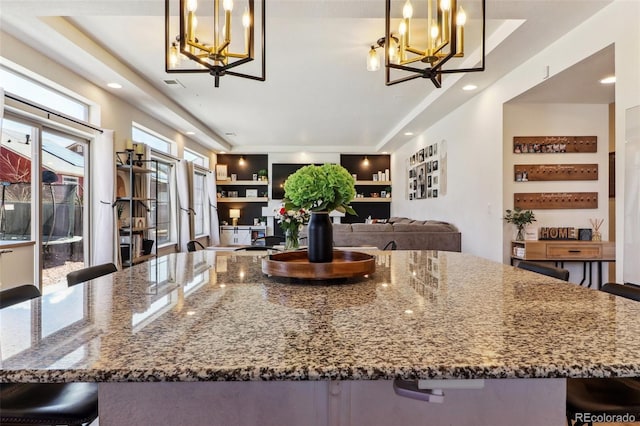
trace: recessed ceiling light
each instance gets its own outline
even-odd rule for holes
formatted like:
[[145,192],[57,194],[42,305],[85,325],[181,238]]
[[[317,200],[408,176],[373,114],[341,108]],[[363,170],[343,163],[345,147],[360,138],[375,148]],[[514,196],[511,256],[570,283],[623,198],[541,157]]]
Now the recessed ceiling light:
[[185,134],[188,135],[195,135],[195,132],[191,131],[186,131]]
[[404,135],[407,136],[412,136],[415,134],[412,132],[405,132]]
[[468,84],[463,87],[462,90],[467,91],[471,91],[477,89],[477,86],[472,84]]
[[122,85],[118,83],[112,82],[113,83],[108,83],[107,86],[114,89],[121,89],[122,87]]
[[605,78],[604,78],[600,80],[600,83],[603,84],[614,84],[616,81],[616,77],[614,76],[610,76]]
[[224,154],[227,152],[224,151],[220,151],[219,154]]

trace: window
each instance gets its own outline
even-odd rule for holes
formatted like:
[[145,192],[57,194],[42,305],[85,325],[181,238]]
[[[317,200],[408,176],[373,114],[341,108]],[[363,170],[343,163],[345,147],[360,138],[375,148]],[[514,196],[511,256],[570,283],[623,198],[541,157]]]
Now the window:
[[193,193],[194,197],[193,206],[195,213],[194,222],[195,220],[195,236],[198,237],[204,236],[207,231],[206,208],[206,202],[205,181],[206,175],[198,171],[194,172],[193,187]]
[[[172,164],[164,160],[162,160],[152,155],[152,159],[158,160],[158,174],[151,174],[152,178],[150,187],[151,191],[151,197],[156,199],[155,207],[157,210],[157,222],[150,225],[155,226],[156,238],[156,243],[158,247],[172,243],[175,243],[176,239],[174,235],[172,224],[174,220],[174,213],[175,209],[172,204],[172,196],[174,187],[172,169]],[[150,217],[152,223],[155,218],[155,214],[151,213]]]
[[208,168],[209,164],[209,159],[203,155],[200,154],[186,148],[184,150],[183,157],[185,160],[193,162],[196,165],[200,166],[204,168]]
[[74,118],[84,121],[88,121],[89,111],[89,105],[71,97],[47,85],[41,83],[13,70],[0,66],[0,80],[5,91],[28,100],[31,100],[41,105]]
[[172,155],[174,154],[174,148],[175,144],[170,140],[163,137],[150,130],[143,127],[133,122],[132,129],[132,138],[135,143],[143,143],[160,152]]

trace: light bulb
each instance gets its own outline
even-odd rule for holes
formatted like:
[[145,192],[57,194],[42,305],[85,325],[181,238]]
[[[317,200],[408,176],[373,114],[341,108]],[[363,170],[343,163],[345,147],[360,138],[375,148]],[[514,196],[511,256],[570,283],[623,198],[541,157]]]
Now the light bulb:
[[436,40],[437,39],[439,34],[439,30],[438,25],[435,24],[435,21],[434,23],[431,27],[431,38],[432,40]]
[[396,40],[394,37],[390,37],[388,50],[389,62],[393,63],[394,64],[398,64],[399,62],[399,58],[397,44]]
[[449,11],[451,7],[451,5],[450,0],[441,0],[440,5],[441,10],[444,11]]
[[404,19],[408,19],[412,18],[413,10],[410,0],[407,0],[403,7],[403,17]]
[[223,7],[225,11],[232,11],[233,9],[233,0],[224,0],[223,3]]
[[249,27],[251,24],[251,17],[248,8],[245,8],[242,19],[242,23],[244,28],[249,28]]
[[399,26],[399,30],[398,30],[400,35],[405,35],[407,30],[407,25],[405,20],[401,21]]
[[456,20],[457,26],[464,26],[466,23],[466,14],[463,8],[459,6],[458,11],[456,16]]
[[196,16],[194,15],[193,14],[192,25],[193,30],[194,32],[197,28],[198,24],[198,20]]
[[169,57],[169,64],[171,68],[175,68],[177,66],[178,60],[178,50],[175,42],[173,42],[170,48]]
[[197,8],[197,0],[187,0],[187,11],[190,12],[195,12]]
[[380,67],[380,61],[374,46],[370,46],[372,47],[368,53],[367,62],[367,70],[370,71],[377,71]]
[[365,156],[363,161],[363,165],[365,166],[369,166],[369,161],[367,156]]

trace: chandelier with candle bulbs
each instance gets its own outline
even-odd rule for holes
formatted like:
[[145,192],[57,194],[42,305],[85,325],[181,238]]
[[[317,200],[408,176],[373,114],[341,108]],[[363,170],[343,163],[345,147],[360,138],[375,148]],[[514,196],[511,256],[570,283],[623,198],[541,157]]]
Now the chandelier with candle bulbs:
[[392,0],[386,0],[385,27],[385,37],[381,38],[370,48],[367,59],[367,70],[374,71],[380,68],[380,62],[376,49],[384,48],[385,55],[386,85],[392,85],[419,78],[429,78],[437,88],[441,87],[442,74],[479,71],[484,71],[485,19],[485,0],[468,0],[467,3],[473,6],[481,22],[474,34],[479,40],[474,40],[479,50],[475,56],[477,60],[473,67],[463,66],[454,68],[444,67],[452,58],[465,58],[465,26],[467,22],[467,13],[457,0],[417,0],[415,9],[411,0],[406,0],[400,11],[398,7],[392,8]]
[[[258,12],[254,0],[202,0],[199,5],[197,0],[165,0],[165,43],[166,47],[165,70],[169,73],[198,73],[207,72],[213,76],[215,87],[219,87],[220,77],[227,75],[265,81],[265,0],[258,0]],[[261,63],[257,65],[247,66],[256,59]],[[241,73],[236,66],[248,70]],[[256,11],[261,18],[256,22]],[[260,42],[260,50],[254,47]],[[254,57],[257,50],[261,56]],[[261,30],[256,32],[256,26]]]

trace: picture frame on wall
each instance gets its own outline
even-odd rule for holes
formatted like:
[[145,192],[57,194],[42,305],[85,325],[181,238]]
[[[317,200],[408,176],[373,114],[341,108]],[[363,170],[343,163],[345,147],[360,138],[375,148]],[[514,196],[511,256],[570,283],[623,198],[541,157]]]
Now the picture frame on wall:
[[427,173],[431,173],[432,171],[432,165],[431,161],[428,161],[426,165],[427,165]]
[[417,185],[416,198],[421,199],[426,197],[426,168],[425,164],[422,164],[416,168],[418,169],[417,173],[418,177],[417,178]]
[[415,165],[416,161],[416,156],[414,153],[410,158],[410,165]]
[[433,156],[433,145],[430,145],[428,149],[429,151],[429,157]]
[[438,160],[433,160],[432,163],[432,169],[433,171],[437,171],[438,169]]
[[419,163],[424,162],[425,158],[425,151],[424,149],[420,149],[418,152],[418,160],[417,160]]
[[433,147],[433,156],[437,156],[438,152],[438,144],[436,143],[432,145]]
[[216,180],[227,180],[228,178],[228,172],[227,165],[225,164],[216,164]]

